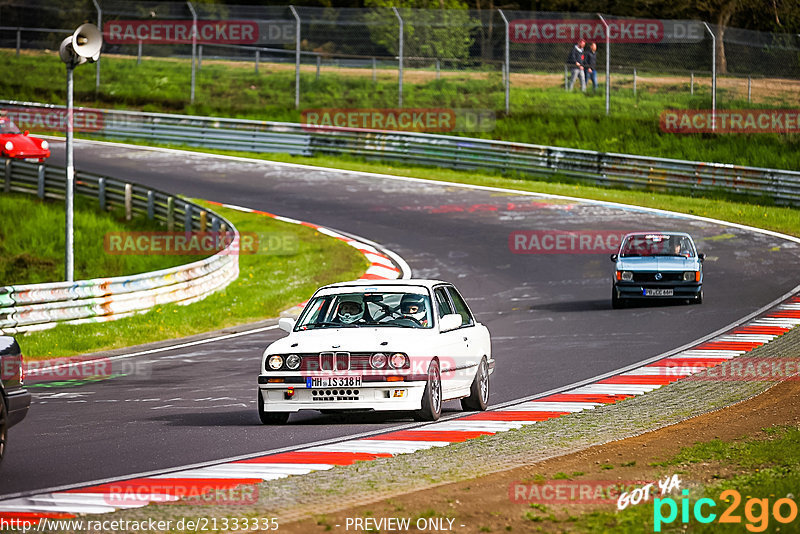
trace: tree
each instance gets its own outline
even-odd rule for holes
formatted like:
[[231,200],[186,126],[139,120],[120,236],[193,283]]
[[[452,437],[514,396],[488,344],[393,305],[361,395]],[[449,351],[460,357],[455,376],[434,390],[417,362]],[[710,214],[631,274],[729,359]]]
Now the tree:
[[404,22],[404,56],[411,57],[466,59],[473,41],[472,31],[478,26],[478,22],[470,16],[467,5],[459,0],[407,0],[399,2],[388,0],[365,0],[365,6],[373,8],[364,17],[369,29],[370,36],[373,42],[383,47],[391,54],[396,55],[399,51],[398,37],[399,23],[389,8],[396,5]]

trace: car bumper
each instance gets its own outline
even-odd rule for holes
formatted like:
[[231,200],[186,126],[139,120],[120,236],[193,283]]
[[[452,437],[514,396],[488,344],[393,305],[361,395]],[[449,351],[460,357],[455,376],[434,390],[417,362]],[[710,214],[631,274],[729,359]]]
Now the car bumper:
[[[618,298],[629,299],[662,300],[660,299],[689,299],[696,298],[700,295],[702,288],[702,283],[678,284],[634,283],[630,284],[616,283],[614,287]],[[673,289],[673,295],[669,296],[653,296],[645,294],[645,289]]]
[[6,397],[10,426],[13,426],[23,420],[28,413],[31,402],[31,395],[28,391],[23,389],[9,393]]
[[[383,382],[366,382],[355,388],[334,387],[330,388],[308,388],[303,384],[265,384],[260,381],[259,385],[260,397],[265,412],[296,412],[302,410],[341,410],[408,411],[420,409],[422,397],[426,383],[425,381]],[[293,395],[288,394],[291,388]]]

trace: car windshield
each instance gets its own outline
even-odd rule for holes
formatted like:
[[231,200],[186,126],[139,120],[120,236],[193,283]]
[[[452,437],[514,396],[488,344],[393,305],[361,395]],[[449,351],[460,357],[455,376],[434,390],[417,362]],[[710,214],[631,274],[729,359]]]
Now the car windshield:
[[322,328],[394,327],[399,328],[433,328],[429,295],[424,293],[391,291],[393,292],[373,292],[339,293],[316,297],[309,302],[298,320],[295,330],[306,330]]
[[21,133],[13,121],[6,117],[0,117],[0,134],[19,134]]
[[627,236],[621,247],[620,257],[627,257],[654,256],[673,256],[690,258],[695,257],[696,253],[691,239],[687,236],[683,235],[661,234],[638,234]]

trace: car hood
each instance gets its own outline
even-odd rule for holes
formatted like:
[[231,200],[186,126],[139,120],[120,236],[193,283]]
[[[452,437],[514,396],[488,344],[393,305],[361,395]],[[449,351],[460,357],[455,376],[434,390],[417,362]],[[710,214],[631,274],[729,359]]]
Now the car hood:
[[617,265],[616,269],[622,271],[659,271],[663,272],[676,271],[691,271],[699,269],[699,260],[696,258],[689,258],[674,256],[644,256],[640,257],[621,258],[617,261]]
[[329,328],[297,332],[293,332],[288,336],[272,343],[267,349],[270,354],[279,353],[312,353],[328,351],[365,352],[374,351],[392,351],[413,352],[416,347],[428,346],[437,336],[435,329],[419,329],[392,327],[359,327],[357,328]]
[[10,152],[10,154],[31,155],[47,154],[47,150],[41,149],[38,143],[28,136],[16,134],[14,135],[4,135],[0,136],[0,142],[4,147],[6,142],[11,141],[15,147]]

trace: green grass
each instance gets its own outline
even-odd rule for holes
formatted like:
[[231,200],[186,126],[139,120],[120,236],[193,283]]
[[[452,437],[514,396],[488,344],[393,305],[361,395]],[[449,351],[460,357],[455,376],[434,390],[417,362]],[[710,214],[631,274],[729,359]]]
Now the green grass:
[[[690,519],[688,525],[682,525],[680,515],[681,495],[673,495],[678,507],[678,516],[671,524],[662,526],[662,532],[755,532],[757,527],[765,525],[758,506],[750,507],[755,519],[749,521],[745,514],[749,498],[768,499],[770,513],[776,500],[787,496],[796,503],[800,484],[800,429],[792,427],[766,429],[767,439],[750,439],[728,442],[717,439],[707,442],[698,443],[682,450],[679,454],[659,465],[670,468],[681,465],[708,462],[716,462],[734,470],[738,473],[716,484],[689,488]],[[620,512],[595,512],[581,515],[570,525],[575,531],[588,532],[612,531],[622,533],[654,532],[654,506],[652,502],[629,507]],[[720,524],[719,517],[733,501],[720,498],[722,492],[729,489],[737,490],[743,499],[733,514],[740,516],[742,524]],[[706,515],[710,511],[717,514],[716,521],[703,525],[692,516],[691,509],[698,500],[703,497],[713,499],[717,504],[714,510],[706,506],[703,511]],[[797,520],[787,525],[782,525],[773,518],[769,518],[769,532],[797,532]],[[782,513],[788,515],[789,506],[784,506]],[[664,505],[663,514],[669,510]]]
[[[490,73],[482,80],[467,74],[403,84],[405,107],[489,109],[499,112],[496,128],[489,132],[464,132],[471,136],[595,150],[800,170],[800,135],[759,134],[755,135],[678,135],[661,133],[658,118],[663,109],[708,109],[711,105],[709,90],[703,86],[692,96],[684,85],[663,86],[653,93],[643,86],[636,97],[625,87],[612,93],[612,114],[605,117],[603,96],[564,92],[560,82],[544,87],[511,87],[511,116],[503,116],[503,92],[500,74]],[[189,104],[190,61],[182,60],[145,58],[138,67],[135,59],[106,55],[102,61],[102,83],[98,94],[94,89],[94,68],[76,68],[76,105],[295,122],[300,122],[302,109],[325,108],[397,108],[397,80],[383,71],[374,85],[366,68],[363,76],[324,72],[318,81],[311,72],[301,75],[301,110],[294,109],[294,71],[286,66],[263,64],[260,74],[253,73],[252,63],[205,62],[197,77],[196,104]],[[55,54],[32,53],[16,58],[12,51],[1,51],[0,67],[7,75],[0,82],[3,98],[64,104],[64,66]],[[720,89],[720,108],[795,106],[794,97],[768,99],[758,105],[728,98]]]
[[367,262],[357,250],[342,242],[326,236],[306,226],[283,223],[267,217],[209,205],[199,202],[224,216],[234,224],[240,232],[252,232],[274,235],[289,235],[298,244],[295,253],[278,255],[262,254],[240,255],[240,276],[226,288],[188,306],[166,305],[136,316],[106,323],[78,325],[60,325],[54,329],[26,334],[18,338],[27,359],[41,359],[85,353],[180,337],[277,316],[279,312],[308,298],[319,286],[337,281],[357,278],[366,270]]
[[[64,280],[65,209],[63,202],[44,201],[30,195],[18,194],[0,194],[0,236],[0,286],[50,282]],[[119,208],[105,213],[101,212],[96,202],[82,197],[75,197],[74,235],[75,279],[86,279],[126,275],[158,270],[194,261],[204,256],[122,255],[106,254],[104,247],[104,236],[111,232],[147,231],[160,229],[158,224],[148,220],[143,216],[125,222],[123,210]]]

